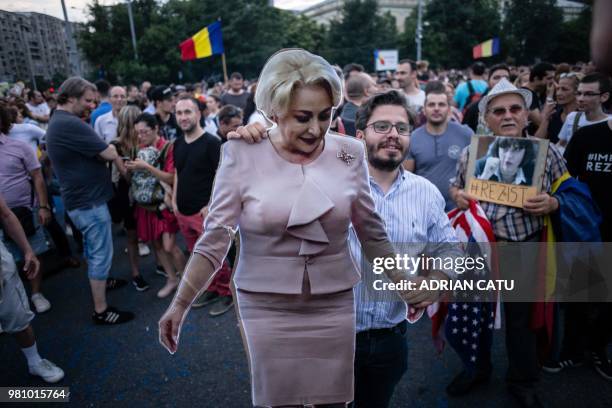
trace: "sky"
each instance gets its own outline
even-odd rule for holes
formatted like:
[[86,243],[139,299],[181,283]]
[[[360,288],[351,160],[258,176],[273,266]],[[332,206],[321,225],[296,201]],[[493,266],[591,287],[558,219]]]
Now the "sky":
[[[8,11],[34,11],[54,16],[63,19],[63,14],[61,4],[61,0],[0,0],[0,9]],[[92,0],[65,0],[69,20],[83,22],[86,18],[86,6]],[[276,7],[287,9],[302,9],[321,1],[323,0],[275,0]],[[100,3],[108,5],[115,4],[123,1],[121,0],[100,0]]]

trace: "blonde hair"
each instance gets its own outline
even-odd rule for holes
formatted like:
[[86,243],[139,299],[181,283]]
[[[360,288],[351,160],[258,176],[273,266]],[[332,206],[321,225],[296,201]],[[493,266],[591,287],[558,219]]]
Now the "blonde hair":
[[123,106],[118,115],[117,138],[118,142],[124,150],[124,154],[129,154],[131,159],[133,154],[135,158],[136,151],[138,150],[138,137],[135,130],[135,120],[141,113],[141,109],[133,105]]
[[342,82],[335,70],[325,59],[302,49],[284,49],[271,56],[266,63],[260,75],[255,95],[255,102],[258,109],[270,119],[275,115],[282,114],[288,110],[293,93],[297,88],[314,85],[323,87],[328,93],[334,107],[338,106],[342,99]]

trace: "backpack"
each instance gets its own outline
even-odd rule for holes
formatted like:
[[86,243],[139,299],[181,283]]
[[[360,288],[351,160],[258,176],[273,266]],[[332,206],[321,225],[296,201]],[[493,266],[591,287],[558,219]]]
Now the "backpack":
[[469,93],[466,103],[464,104],[464,108],[462,112],[464,116],[470,106],[476,103],[482,98],[483,94],[484,93],[476,92],[476,91],[471,82],[471,80],[467,80],[467,85]]
[[[159,204],[163,203],[165,191],[160,182],[150,172],[138,170],[133,173],[131,181],[131,191],[132,197],[136,203],[142,207],[149,209],[156,209]],[[171,143],[167,142],[160,151],[152,146],[146,147],[139,150],[137,154],[138,158],[159,169],[163,169],[169,147]]]
[[575,114],[574,120],[572,126],[572,131],[571,136],[573,136],[575,134],[579,127],[579,123],[582,115],[584,113],[581,111],[577,111],[576,116]]

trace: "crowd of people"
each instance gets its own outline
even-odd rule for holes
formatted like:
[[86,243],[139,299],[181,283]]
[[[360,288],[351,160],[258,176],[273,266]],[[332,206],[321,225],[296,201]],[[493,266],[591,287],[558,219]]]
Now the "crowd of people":
[[[37,354],[29,300],[38,314],[53,307],[46,298],[38,258],[53,247],[62,267],[80,267],[82,251],[90,284],[94,324],[113,325],[132,321],[134,314],[107,304],[106,292],[129,283],[110,274],[113,261],[113,223],[125,230],[132,285],[137,292],[147,291],[152,272],[167,278],[156,294],[161,300],[177,293],[160,323],[160,338],[169,351],[176,352],[180,325],[189,309],[210,306],[209,315],[218,316],[238,305],[252,374],[254,404],[265,406],[305,405],[342,406],[353,399],[356,407],[385,407],[407,367],[407,304],[419,310],[439,299],[439,291],[403,293],[404,304],[387,298],[373,303],[365,292],[372,279],[371,270],[356,271],[353,265],[395,252],[389,242],[458,242],[446,213],[456,208],[467,209],[473,199],[465,190],[469,145],[474,135],[541,138],[550,141],[540,192],[519,208],[481,201],[497,242],[539,242],[545,216],[561,210],[553,185],[568,172],[586,184],[601,213],[600,240],[612,242],[612,214],[609,209],[612,150],[611,80],[589,63],[522,66],[473,64],[468,71],[430,69],[426,61],[400,60],[394,73],[370,74],[358,63],[339,68],[312,54],[296,50],[277,53],[255,81],[245,81],[240,73],[233,73],[226,83],[170,85],[92,83],[77,77],[66,80],[55,92],[31,90],[18,82],[0,99],[0,207],[3,227],[1,248],[3,300],[0,304],[0,329],[15,336],[32,372],[50,383],[62,380],[63,370]],[[551,374],[590,361],[601,376],[612,382],[612,368],[606,352],[612,331],[612,311],[608,303],[566,304],[560,351],[542,359],[536,334],[530,326],[531,303],[504,303],[509,389],[523,406],[541,406],[535,388],[541,369]],[[450,396],[464,395],[491,377],[490,345],[446,387]],[[150,250],[156,258],[156,271],[143,271],[138,260]],[[503,177],[504,149],[517,149],[518,144],[499,142],[499,178]],[[420,279],[455,280],[454,271],[435,271]],[[315,353],[303,338],[319,338],[326,344]],[[22,270],[31,290],[28,300],[19,276]],[[294,326],[294,337],[274,334]],[[278,349],[288,351],[281,360],[274,356]],[[230,289],[233,269],[237,298]],[[437,254],[453,256],[453,248]],[[403,277],[390,272],[392,282]],[[238,258],[236,235],[241,236]]]

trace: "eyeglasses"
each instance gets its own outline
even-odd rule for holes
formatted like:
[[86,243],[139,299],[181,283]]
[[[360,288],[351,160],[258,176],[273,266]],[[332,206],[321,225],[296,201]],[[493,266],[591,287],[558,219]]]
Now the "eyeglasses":
[[504,107],[499,107],[488,110],[495,116],[500,117],[504,116],[507,112],[509,112],[514,115],[515,115],[522,112],[524,108],[523,106],[519,105],[513,105],[508,108]]
[[588,97],[599,96],[603,94],[602,92],[597,93],[595,92],[582,92],[578,91],[573,94],[577,97]]
[[409,135],[413,128],[411,124],[400,122],[393,124],[388,121],[377,121],[367,125],[366,127],[372,127],[376,133],[382,134],[386,134],[390,133],[392,128],[396,128],[398,135]]

